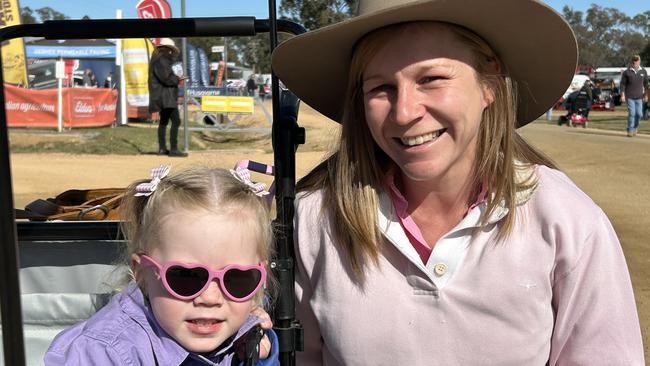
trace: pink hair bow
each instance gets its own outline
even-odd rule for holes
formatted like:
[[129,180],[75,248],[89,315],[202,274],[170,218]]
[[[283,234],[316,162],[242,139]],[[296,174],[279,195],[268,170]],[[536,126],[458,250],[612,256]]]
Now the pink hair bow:
[[230,172],[236,179],[242,182],[247,185],[254,194],[260,197],[266,196],[270,193],[265,190],[266,186],[265,184],[260,182],[256,183],[251,180],[250,176],[250,172],[247,168],[236,167],[235,170],[231,169]]
[[171,168],[167,165],[159,165],[161,166],[151,169],[151,182],[141,183],[136,186],[136,191],[135,196],[148,196],[152,194],[156,190],[157,186],[163,178],[169,174]]

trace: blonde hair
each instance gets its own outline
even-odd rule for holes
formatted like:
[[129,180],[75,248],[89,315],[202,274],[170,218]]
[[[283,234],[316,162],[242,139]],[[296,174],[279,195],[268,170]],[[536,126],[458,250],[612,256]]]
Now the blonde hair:
[[[365,119],[362,88],[363,70],[368,61],[378,52],[389,37],[403,30],[407,23],[388,26],[374,31],[360,40],[356,46],[350,65],[346,101],[343,111],[342,126],[339,144],[334,153],[299,182],[297,189],[307,191],[323,189],[324,200],[323,214],[330,215],[335,236],[344,252],[357,279],[362,282],[364,278],[364,268],[369,261],[377,265],[383,239],[377,223],[378,193],[384,189],[384,177],[395,172],[398,168],[373,140]],[[501,204],[510,210],[499,227],[498,240],[504,240],[514,227],[515,218],[516,193],[537,184],[533,179],[517,180],[516,174],[517,169],[537,164],[555,167],[554,163],[526,142],[516,131],[516,84],[508,75],[504,65],[500,65],[501,72],[495,73],[493,63],[499,61],[497,56],[483,39],[468,29],[452,24],[446,24],[455,37],[466,45],[472,53],[478,82],[489,89],[494,94],[494,101],[484,110],[479,130],[475,161],[471,179],[476,195],[485,183],[488,189],[487,207],[481,219],[481,225],[486,226],[489,215]]]
[[[273,237],[269,212],[264,198],[255,195],[247,185],[237,179],[227,170],[218,168],[194,167],[163,178],[150,196],[135,196],[135,186],[149,180],[140,180],[133,183],[128,188],[120,210],[124,222],[122,228],[127,240],[127,248],[123,259],[125,263],[129,263],[132,254],[149,253],[159,241],[160,226],[163,218],[171,212],[182,210],[204,210],[215,214],[236,215],[241,219],[241,225],[247,225],[246,229],[254,232],[257,239],[257,253],[263,262],[268,263],[273,254]],[[276,286],[270,269],[267,274],[267,288],[272,295]],[[254,299],[262,300],[263,294],[261,290]]]

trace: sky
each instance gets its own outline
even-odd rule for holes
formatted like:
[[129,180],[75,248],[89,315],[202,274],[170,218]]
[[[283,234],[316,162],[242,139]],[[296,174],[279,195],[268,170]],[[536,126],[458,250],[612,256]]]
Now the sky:
[[[29,7],[33,10],[44,7],[50,7],[68,16],[72,19],[80,19],[86,14],[93,19],[110,18],[115,18],[116,9],[121,9],[125,18],[137,18],[136,7],[140,0],[18,0],[21,7]],[[185,0],[185,16],[192,17],[212,16],[216,17],[227,16],[253,16],[259,19],[268,18],[268,0]],[[544,0],[548,5],[560,12],[565,5],[571,6],[574,10],[585,11],[593,4],[605,7],[613,7],[631,16],[650,10],[650,1],[642,0]],[[181,0],[168,0],[173,17],[181,17]],[[276,0],[278,6],[281,0]]]

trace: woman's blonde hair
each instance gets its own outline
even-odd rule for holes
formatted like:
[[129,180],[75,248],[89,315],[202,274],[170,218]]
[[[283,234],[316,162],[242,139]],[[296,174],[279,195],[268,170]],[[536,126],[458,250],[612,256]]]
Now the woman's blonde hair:
[[[381,28],[365,36],[356,45],[350,66],[346,102],[343,110],[342,127],[339,143],[334,153],[299,182],[297,189],[310,192],[323,188],[324,200],[323,214],[330,216],[334,233],[349,262],[357,280],[364,281],[364,267],[370,262],[377,264],[383,241],[382,235],[377,223],[378,193],[384,189],[384,177],[395,172],[398,168],[373,140],[365,119],[362,86],[364,66],[382,47],[391,36],[401,31],[411,22]],[[511,231],[515,220],[516,192],[530,188],[536,181],[529,179],[523,181],[515,179],[518,167],[539,164],[555,167],[554,163],[526,142],[516,131],[516,84],[509,76],[504,65],[500,65],[500,71],[495,73],[494,62],[499,63],[498,57],[484,40],[470,30],[451,24],[446,24],[451,32],[470,49],[474,57],[474,66],[478,82],[493,93],[494,101],[484,110],[479,130],[475,163],[470,181],[477,195],[484,183],[488,186],[487,207],[481,219],[481,224],[486,226],[488,218],[498,205],[503,205],[510,210],[500,225],[498,237],[502,241]]]
[[[131,254],[149,253],[159,242],[159,235],[163,218],[175,212],[191,210],[204,210],[211,213],[236,216],[247,231],[253,232],[257,239],[257,254],[263,262],[268,263],[273,254],[273,238],[270,217],[266,201],[253,193],[248,186],[233,176],[228,170],[217,168],[193,167],[163,178],[150,196],[135,196],[137,185],[149,181],[140,180],[130,184],[120,209],[123,221],[122,229],[127,240],[127,249],[124,255],[124,263],[130,263]],[[270,295],[276,287],[271,271],[267,271],[267,289]],[[254,298],[259,301],[263,296],[262,291]]]

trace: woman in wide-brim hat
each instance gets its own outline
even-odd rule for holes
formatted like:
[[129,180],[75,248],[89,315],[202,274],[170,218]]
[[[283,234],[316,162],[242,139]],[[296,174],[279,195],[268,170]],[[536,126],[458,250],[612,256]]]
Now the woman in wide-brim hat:
[[577,47],[572,30],[557,12],[536,0],[361,0],[356,18],[291,38],[273,52],[273,68],[281,80],[303,101],[342,125],[339,143],[332,155],[299,182],[295,216],[297,315],[304,328],[305,352],[298,353],[298,365],[470,365],[643,364],[643,347],[630,278],[618,238],[604,213],[541,153],[521,138],[515,129],[536,119],[555,104],[569,85],[576,67]]
[[[172,66],[179,54],[179,50],[172,39],[168,38],[161,38],[152,55],[149,64],[149,76],[148,80],[149,102],[149,111],[152,113],[159,113],[160,119],[157,133],[159,149],[157,154],[180,157],[184,157],[188,154],[178,149],[178,133],[180,125],[180,117],[178,109],[178,86],[181,79],[174,71]],[[166,131],[168,122],[171,121],[170,136],[170,144],[168,150],[166,140]]]

